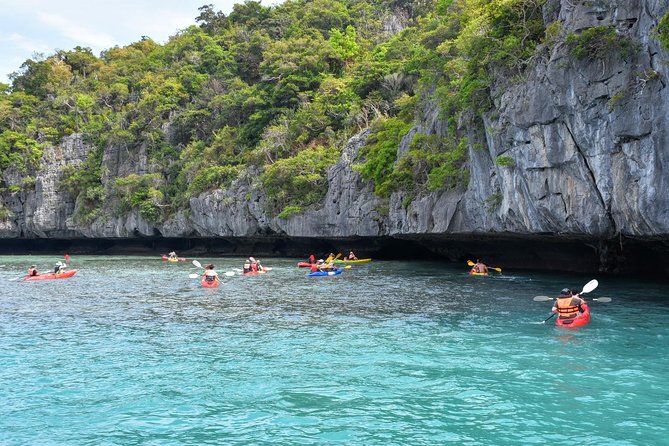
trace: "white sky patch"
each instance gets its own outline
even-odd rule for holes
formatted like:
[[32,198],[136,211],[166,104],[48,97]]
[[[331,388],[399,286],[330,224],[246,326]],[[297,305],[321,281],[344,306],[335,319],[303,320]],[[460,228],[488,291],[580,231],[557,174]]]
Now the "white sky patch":
[[80,42],[79,46],[101,48],[113,46],[115,41],[113,37],[109,34],[96,32],[75,22],[69,20],[59,15],[46,13],[38,12],[37,17],[40,22],[56,31],[69,40],[76,42]]
[[50,51],[51,49],[47,43],[39,40],[35,40],[22,35],[17,33],[12,33],[8,35],[0,35],[0,44],[6,44],[13,45],[22,50],[27,51],[40,53],[44,53]]

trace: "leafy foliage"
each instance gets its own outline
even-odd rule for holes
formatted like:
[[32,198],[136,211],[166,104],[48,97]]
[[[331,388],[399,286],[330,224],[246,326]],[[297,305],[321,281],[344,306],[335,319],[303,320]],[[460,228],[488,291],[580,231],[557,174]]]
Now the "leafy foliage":
[[608,56],[611,52],[618,52],[623,59],[627,59],[639,51],[639,44],[635,42],[629,37],[617,35],[614,26],[602,26],[590,27],[579,34],[571,34],[567,36],[566,42],[570,49],[571,55],[577,59],[582,60],[588,60],[601,59]]
[[273,206],[273,210],[283,217],[296,212],[302,208],[321,201],[327,191],[327,184],[326,169],[337,160],[340,154],[337,150],[331,148],[318,147],[302,151],[293,157],[280,160],[269,166],[261,176],[261,181]]
[[655,30],[656,35],[662,46],[666,51],[669,51],[669,11],[661,17]]
[[[249,167],[257,170],[273,211],[284,217],[298,213],[324,197],[327,167],[335,162],[345,141],[357,131],[372,126],[370,143],[361,150],[358,168],[365,179],[374,181],[376,193],[384,197],[399,189],[413,193],[462,186],[467,180],[467,142],[458,124],[477,117],[492,106],[491,91],[523,74],[545,34],[542,12],[543,0],[425,0],[405,2],[394,0],[288,0],[277,6],[265,7],[259,1],[245,0],[227,16],[208,5],[199,8],[196,24],[178,32],[163,46],[146,37],[127,46],[110,48],[97,57],[87,48],[80,47],[28,60],[11,76],[12,86],[0,86],[0,170],[16,166],[27,176],[34,176],[44,144],[58,144],[65,135],[84,134],[95,147],[82,166],[64,168],[60,187],[77,198],[76,217],[87,223],[116,210],[124,214],[134,209],[146,220],[157,222],[187,208],[190,198],[209,190],[227,187]],[[449,128],[441,135],[415,135],[407,153],[397,160],[398,144],[435,97]],[[133,175],[110,179],[103,158],[106,150],[119,164],[142,159]]]

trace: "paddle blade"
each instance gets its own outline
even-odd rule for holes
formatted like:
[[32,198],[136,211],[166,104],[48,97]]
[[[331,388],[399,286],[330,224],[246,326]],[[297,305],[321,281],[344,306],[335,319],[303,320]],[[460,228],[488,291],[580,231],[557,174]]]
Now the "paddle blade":
[[598,287],[598,282],[595,278],[585,285],[584,286],[580,294],[587,293],[588,293],[592,291]]
[[202,268],[202,265],[197,260],[193,260],[192,263],[195,266],[199,268]]
[[612,299],[608,297],[600,297],[602,298],[598,298],[592,299],[592,300],[600,302],[611,302]]
[[349,269],[353,266],[349,265],[346,265],[346,266],[341,269]]
[[233,271],[228,271],[224,273],[227,276],[234,276],[235,274],[235,272]]
[[66,253],[64,257],[65,261],[65,262],[69,262],[69,255],[67,254]]
[[473,261],[469,260],[467,262],[468,266],[474,266],[475,263]]
[[189,278],[194,279],[198,278],[199,276],[198,274],[192,273],[193,274],[189,274]]
[[488,268],[501,273],[502,271],[502,269],[497,267],[490,267]]
[[546,296],[536,296],[532,299],[535,301],[542,302],[540,301],[546,302],[544,301],[549,301],[553,300],[553,298]]

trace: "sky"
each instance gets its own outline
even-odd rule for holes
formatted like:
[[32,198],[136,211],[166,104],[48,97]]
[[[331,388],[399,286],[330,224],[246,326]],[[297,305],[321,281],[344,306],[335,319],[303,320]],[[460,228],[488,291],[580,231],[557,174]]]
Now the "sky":
[[[210,4],[217,10],[229,15],[235,3],[244,3],[242,0],[48,0],[0,0],[0,83],[9,83],[9,74],[18,70],[25,60],[32,58],[35,53],[41,53],[48,56],[58,50],[70,50],[77,46],[90,48],[97,57],[102,51],[117,46],[125,46],[146,36],[159,43],[164,43],[180,30],[196,23],[195,18],[200,14],[199,7]],[[279,1],[262,0],[263,5],[274,5]]]

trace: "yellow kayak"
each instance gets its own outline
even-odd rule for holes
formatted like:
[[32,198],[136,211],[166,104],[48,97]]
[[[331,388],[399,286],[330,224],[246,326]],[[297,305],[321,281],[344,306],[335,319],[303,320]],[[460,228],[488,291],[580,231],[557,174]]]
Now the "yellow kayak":
[[358,263],[364,263],[371,262],[372,259],[371,258],[367,258],[365,259],[349,260],[345,259],[341,260],[334,260],[334,263],[353,264]]
[[489,274],[486,272],[476,272],[472,270],[471,269],[469,273],[470,275],[479,276],[486,276]]

